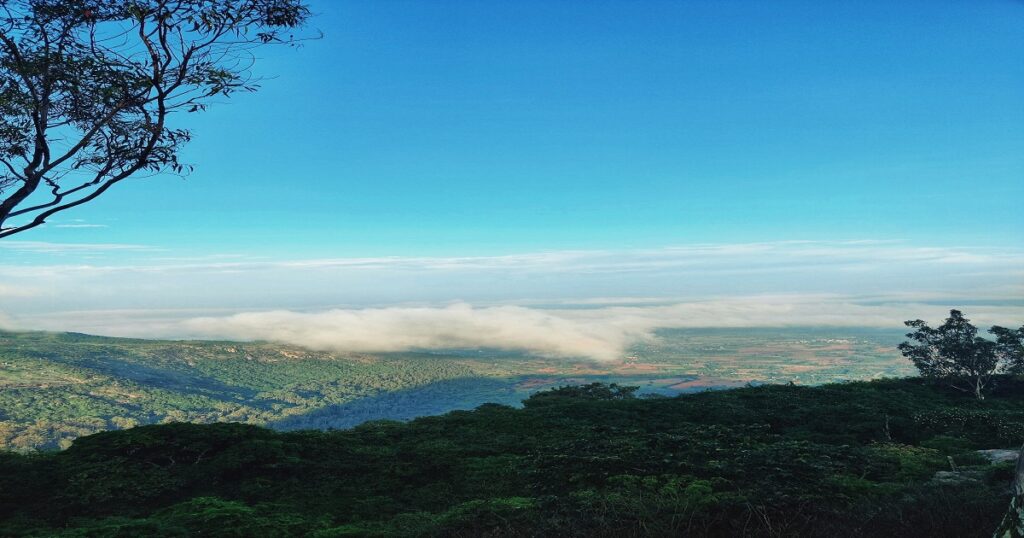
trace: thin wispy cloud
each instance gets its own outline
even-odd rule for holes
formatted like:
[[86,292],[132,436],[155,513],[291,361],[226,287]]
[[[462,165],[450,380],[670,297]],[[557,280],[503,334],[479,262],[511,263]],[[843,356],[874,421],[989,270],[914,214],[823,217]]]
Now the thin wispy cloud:
[[14,286],[0,283],[0,299],[11,298],[28,298],[40,296],[44,294],[43,290],[38,287],[22,286]]
[[[281,269],[319,270],[340,269],[437,271],[481,271],[496,270],[587,273],[604,273],[648,271],[664,269],[681,270],[692,269],[702,271],[711,269],[742,272],[787,270],[791,268],[842,267],[853,270],[877,269],[898,262],[902,264],[947,264],[1000,266],[1024,262],[1024,249],[965,247],[915,247],[894,242],[866,241],[840,242],[798,241],[665,247],[656,249],[552,251],[498,256],[426,257],[403,256],[301,259],[289,260],[246,259],[245,255],[233,254],[180,257],[171,256],[140,258],[136,262],[102,266],[92,265],[84,269],[96,272],[134,272],[219,271],[223,270],[254,271]],[[0,248],[41,252],[124,251],[154,251],[156,247],[124,244],[58,243],[7,240],[0,243]],[[82,265],[71,265],[64,269],[76,272],[83,270]],[[61,265],[49,265],[50,270],[61,270]]]
[[[12,240],[6,239],[0,242],[0,249],[51,254],[60,253],[83,253],[117,251],[153,251],[158,249],[150,246],[131,244],[105,243],[70,243]],[[81,227],[87,225],[63,225],[67,227]]]

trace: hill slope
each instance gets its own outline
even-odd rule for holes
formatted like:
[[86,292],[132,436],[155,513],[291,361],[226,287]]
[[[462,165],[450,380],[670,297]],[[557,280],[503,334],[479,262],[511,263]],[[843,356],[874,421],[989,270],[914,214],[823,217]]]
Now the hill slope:
[[789,329],[781,330],[735,330],[668,331],[655,341],[637,347],[622,361],[598,364],[590,361],[554,360],[490,350],[378,354],[326,353],[282,344],[205,341],[164,341],[99,337],[70,333],[0,332],[0,449],[21,450],[64,448],[77,436],[138,425],[171,422],[241,422],[283,429],[314,428],[346,428],[374,418],[407,419],[495,402],[516,405],[534,391],[559,385],[597,381],[642,385],[644,391],[672,394],[715,386],[741,386],[749,381],[819,383],[833,380],[905,375],[912,366],[895,351],[893,335],[885,332],[850,329],[837,330]]
[[[37,455],[0,454],[0,535],[91,536],[181,535],[230,536],[533,536],[711,535],[716,536],[990,536],[1007,506],[1012,463],[992,465],[974,450],[1017,446],[1024,437],[1024,381],[1004,379],[991,398],[981,403],[914,378],[805,387],[765,386],[666,398],[634,398],[630,392],[600,384],[538,393],[521,410],[494,404],[405,423],[371,422],[347,431],[278,432],[241,424],[146,426],[80,438],[67,451]],[[950,456],[960,472],[948,472]]]

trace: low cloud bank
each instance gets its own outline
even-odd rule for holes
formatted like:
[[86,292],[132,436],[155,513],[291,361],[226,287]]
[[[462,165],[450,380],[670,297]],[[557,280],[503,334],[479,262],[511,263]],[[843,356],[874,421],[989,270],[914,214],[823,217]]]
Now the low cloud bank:
[[604,323],[588,323],[567,317],[560,313],[514,306],[474,308],[465,303],[442,308],[404,308],[400,307],[352,310],[333,310],[316,313],[281,311],[243,313],[225,317],[192,319],[183,323],[193,334],[244,339],[264,339],[301,345],[315,349],[342,351],[387,352],[424,349],[465,348],[494,348],[522,350],[548,356],[563,357],[579,356],[611,361],[633,339],[641,337],[640,333]]
[[[948,314],[948,307],[929,304],[863,304],[836,297],[748,297],[653,306],[545,309],[510,306],[476,307],[462,303],[441,307],[399,307],[332,310],[308,313],[281,310],[243,313],[228,316],[191,318],[182,322],[180,328],[193,337],[280,341],[321,350],[348,352],[385,352],[455,348],[492,348],[520,350],[548,357],[587,358],[604,361],[620,359],[630,345],[653,336],[657,328],[826,326],[901,327],[904,319],[920,317],[938,322]],[[1024,306],[972,306],[967,312],[975,323],[986,326],[990,324],[1019,325],[1024,319]]]

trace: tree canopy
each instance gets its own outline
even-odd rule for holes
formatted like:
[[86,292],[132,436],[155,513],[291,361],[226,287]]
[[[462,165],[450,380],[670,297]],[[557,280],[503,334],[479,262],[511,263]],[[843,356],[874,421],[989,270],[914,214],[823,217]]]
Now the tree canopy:
[[[1012,463],[993,463],[975,450],[1014,445],[1024,429],[1024,381],[1007,376],[983,403],[915,378],[809,386],[768,385],[656,399],[626,397],[629,388],[592,385],[576,392],[559,389],[531,397],[523,409],[493,404],[407,422],[379,421],[344,430],[277,432],[249,425],[227,423],[150,425],[78,438],[68,450],[29,455],[0,452],[0,536],[115,536],[508,537],[545,536],[598,538],[627,536],[798,537],[926,536],[930,538],[991,536],[1006,511]],[[949,473],[951,458],[961,472]]]
[[173,126],[168,118],[176,112],[202,112],[214,99],[257,89],[252,71],[255,48],[275,44],[293,44],[303,39],[292,32],[305,23],[311,12],[301,0],[0,0],[0,239],[39,226],[50,216],[93,200],[115,184],[140,173],[187,172],[191,168],[179,161],[179,150],[191,137],[189,130]]
[[996,353],[1009,372],[1017,374],[1024,374],[1024,325],[1017,329],[1012,329],[996,326],[991,328],[989,332],[993,334],[996,338]]
[[984,399],[984,393],[990,387],[996,373],[1001,370],[1016,371],[1021,367],[1023,327],[1018,331],[995,326],[988,331],[998,338],[994,341],[978,336],[978,329],[958,310],[954,309],[942,325],[933,328],[921,319],[904,322],[908,326],[917,330],[905,335],[915,343],[907,341],[898,345],[902,354],[913,362],[923,376],[943,380],[950,386],[959,390],[973,393],[977,399]]

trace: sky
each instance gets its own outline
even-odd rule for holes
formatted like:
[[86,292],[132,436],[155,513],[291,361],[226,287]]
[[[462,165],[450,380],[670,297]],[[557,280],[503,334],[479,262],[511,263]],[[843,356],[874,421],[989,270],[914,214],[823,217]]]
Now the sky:
[[[565,1],[318,1],[311,4],[322,37],[299,48],[262,49],[255,73],[263,77],[260,90],[177,119],[195,135],[182,158],[196,168],[186,179],[170,175],[126,181],[91,204],[57,216],[44,227],[0,241],[0,326],[147,336],[258,338],[280,329],[276,338],[300,343],[328,339],[325,348],[441,347],[451,344],[525,348],[553,354],[607,356],[658,326],[886,325],[959,307],[987,322],[1024,323],[1024,61],[1024,1],[697,2]],[[579,348],[555,349],[571,333]],[[503,328],[516,334],[482,338]]]

